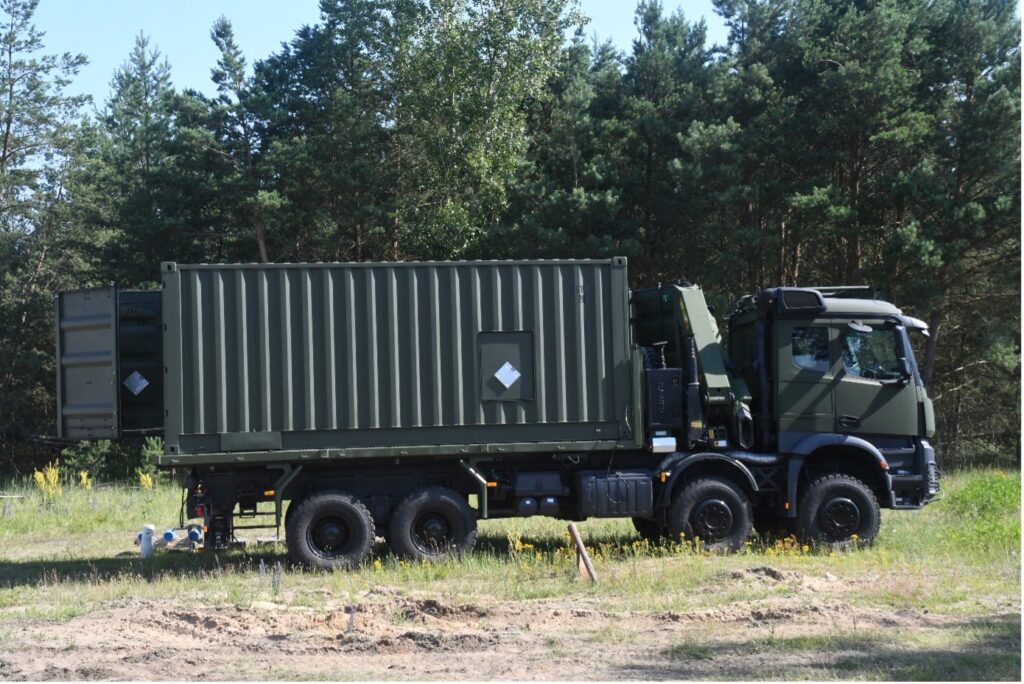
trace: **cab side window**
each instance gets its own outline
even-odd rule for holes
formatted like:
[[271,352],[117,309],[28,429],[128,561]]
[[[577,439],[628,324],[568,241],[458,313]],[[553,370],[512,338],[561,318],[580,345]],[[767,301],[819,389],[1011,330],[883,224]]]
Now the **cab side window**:
[[828,328],[823,326],[794,327],[792,334],[792,356],[794,364],[800,368],[826,374],[830,368],[828,341]]
[[898,341],[894,330],[875,330],[869,333],[852,331],[845,331],[841,337],[841,346],[844,369],[848,375],[870,379],[891,379],[900,377],[900,369],[898,355]]

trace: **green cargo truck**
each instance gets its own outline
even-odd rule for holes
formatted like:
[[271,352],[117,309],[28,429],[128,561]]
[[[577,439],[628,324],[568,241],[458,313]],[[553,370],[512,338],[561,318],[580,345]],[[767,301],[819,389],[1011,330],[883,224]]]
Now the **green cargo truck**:
[[571,520],[628,516],[644,538],[698,538],[709,548],[737,549],[755,528],[784,527],[807,541],[832,543],[876,537],[881,507],[917,509],[934,499],[940,489],[934,452],[928,441],[934,430],[932,407],[916,367],[909,335],[928,333],[925,325],[884,301],[856,298],[857,288],[773,288],[739,299],[727,316],[727,345],[699,287],[682,282],[629,291],[626,258],[604,260],[202,265],[163,264],[160,291],[119,291],[116,287],[61,293],[56,297],[59,435],[70,440],[161,434],[166,446],[155,465],[178,472],[185,489],[183,517],[201,524],[209,548],[228,545],[238,529],[284,526],[289,552],[296,561],[329,568],[360,563],[380,535],[402,556],[428,560],[473,548],[478,519],[541,515]]

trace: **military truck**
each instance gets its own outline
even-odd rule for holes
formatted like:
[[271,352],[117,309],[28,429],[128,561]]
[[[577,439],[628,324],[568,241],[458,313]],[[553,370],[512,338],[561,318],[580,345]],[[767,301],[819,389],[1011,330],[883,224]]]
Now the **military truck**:
[[713,549],[737,549],[756,529],[783,528],[812,543],[870,542],[879,531],[880,508],[919,509],[937,496],[939,475],[933,448],[934,415],[913,356],[911,334],[928,334],[925,324],[883,301],[858,297],[856,288],[771,288],[739,299],[726,317],[724,342],[700,287],[682,281],[629,290],[626,258],[599,260],[200,265],[161,264],[162,289],[124,292],[115,287],[61,293],[56,297],[59,435],[67,439],[108,439],[160,433],[166,446],[155,465],[176,471],[184,488],[182,519],[202,527],[206,547],[228,546],[240,529],[284,527],[289,554],[300,563],[328,568],[362,563],[379,535],[403,558],[434,559],[473,549],[480,519],[541,515],[570,520],[630,517],[640,535],[651,540],[686,537]]

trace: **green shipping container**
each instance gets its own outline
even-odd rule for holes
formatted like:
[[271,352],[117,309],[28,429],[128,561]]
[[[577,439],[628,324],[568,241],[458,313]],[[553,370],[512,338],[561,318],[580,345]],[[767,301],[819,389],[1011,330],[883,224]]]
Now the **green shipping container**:
[[165,453],[159,465],[336,459],[382,456],[463,455],[634,448],[639,447],[639,370],[631,349],[626,258],[609,260],[207,265],[162,264]]

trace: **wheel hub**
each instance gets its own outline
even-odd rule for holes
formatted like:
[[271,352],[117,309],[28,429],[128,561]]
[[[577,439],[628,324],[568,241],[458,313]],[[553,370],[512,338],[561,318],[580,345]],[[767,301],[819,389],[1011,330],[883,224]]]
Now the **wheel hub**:
[[695,506],[691,515],[691,525],[693,529],[694,535],[708,542],[716,542],[727,537],[733,525],[733,515],[729,506],[722,499],[704,499]]
[[833,497],[825,502],[820,509],[818,516],[820,525],[828,538],[833,541],[837,541],[848,538],[855,534],[860,527],[861,519],[860,509],[854,501],[846,497]]
[[311,546],[322,555],[329,556],[334,554],[343,547],[349,537],[348,526],[341,520],[335,517],[325,517],[316,522],[311,531]]
[[445,518],[439,514],[431,513],[420,517],[415,527],[417,543],[425,549],[433,550],[443,548],[447,545],[451,535],[450,526]]

